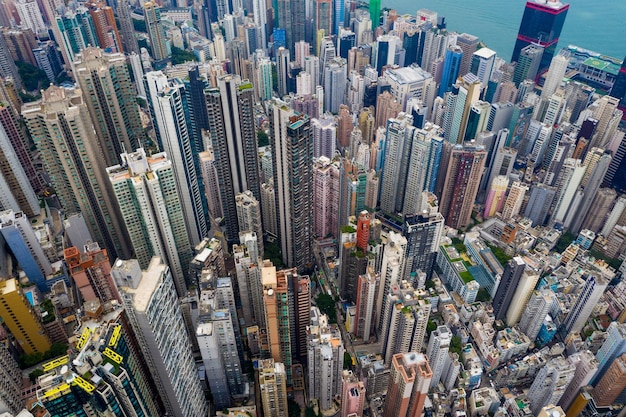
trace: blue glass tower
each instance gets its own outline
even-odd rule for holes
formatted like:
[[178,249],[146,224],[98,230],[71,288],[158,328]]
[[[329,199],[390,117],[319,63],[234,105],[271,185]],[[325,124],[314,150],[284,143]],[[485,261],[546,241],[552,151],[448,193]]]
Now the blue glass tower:
[[334,0],[334,9],[333,30],[333,34],[338,35],[340,30],[343,26],[344,21],[345,5],[345,0]]
[[442,98],[446,92],[450,91],[452,86],[456,81],[459,76],[459,72],[463,53],[461,48],[457,46],[453,47],[449,47],[446,52],[444,59],[444,66],[438,94]]

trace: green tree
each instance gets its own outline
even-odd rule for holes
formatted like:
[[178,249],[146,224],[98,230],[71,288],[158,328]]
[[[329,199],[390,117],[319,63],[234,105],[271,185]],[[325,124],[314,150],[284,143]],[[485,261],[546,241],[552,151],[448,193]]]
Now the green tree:
[[437,326],[437,325],[433,320],[429,319],[427,323],[426,331],[429,338],[432,331],[436,330]]
[[330,323],[334,324],[337,323],[336,314],[335,302],[332,296],[322,292],[315,299],[317,307],[319,308],[322,313],[327,315]]
[[318,417],[318,413],[317,415],[313,407],[310,406],[305,409],[305,417]]
[[345,351],[344,350],[343,369],[347,369],[352,370],[353,368],[352,357],[350,353]]
[[258,130],[257,132],[258,146],[260,147],[269,145],[269,136],[262,130]]
[[171,49],[172,54],[171,57],[172,64],[175,65],[197,60],[195,55],[191,52],[172,46]]
[[487,302],[491,300],[491,298],[489,294],[486,289],[481,287],[478,292],[476,297],[476,301]]
[[301,415],[301,408],[299,404],[295,401],[289,398],[288,401],[288,416],[291,417],[300,417]]
[[33,371],[29,373],[29,378],[31,382],[32,383],[34,384],[39,376],[43,375],[44,373],[45,372],[41,369],[38,368]]
[[137,19],[132,19],[133,26],[134,30],[138,32],[147,33],[147,29],[145,21],[142,18],[141,20]]
[[25,62],[17,61],[16,64],[20,78],[22,79],[23,84],[26,91],[37,91],[50,85],[50,83],[46,75],[46,73],[37,67]]
[[460,359],[462,356],[462,341],[460,337],[456,335],[451,338],[450,344],[449,351],[458,354]]

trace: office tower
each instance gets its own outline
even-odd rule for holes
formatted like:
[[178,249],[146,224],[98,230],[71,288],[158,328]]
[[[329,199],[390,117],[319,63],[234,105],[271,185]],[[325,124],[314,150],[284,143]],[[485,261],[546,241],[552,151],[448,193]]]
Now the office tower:
[[507,177],[503,176],[496,176],[493,180],[488,191],[483,216],[486,218],[493,217],[497,212],[501,212],[505,202],[505,197],[509,181]]
[[381,5],[380,0],[374,0],[369,3],[369,15],[371,22],[372,26],[370,30],[375,31],[376,29],[380,24],[380,19]]
[[542,226],[546,223],[552,203],[556,194],[556,189],[553,187],[549,187],[542,184],[539,184],[531,189],[530,198],[523,216],[532,220],[533,225],[538,226]]
[[81,212],[95,240],[103,244],[112,256],[129,257],[131,252],[127,234],[123,227],[123,221],[106,175],[105,162],[102,157],[104,151],[96,141],[90,139],[94,137],[94,128],[89,118],[88,109],[80,90],[62,88],[53,86],[44,91],[42,100],[23,106],[22,113],[31,136],[39,151],[52,185],[62,206],[68,214]]
[[530,299],[527,304],[519,324],[520,329],[532,342],[536,339],[542,324],[546,316],[549,312],[555,299],[554,294],[550,289],[545,289],[538,291],[533,291]]
[[[604,153],[593,167],[582,192],[580,203],[575,211],[570,208],[568,214],[568,218],[565,222],[566,227],[573,233],[577,233],[581,230],[583,221],[586,215],[589,211],[594,198],[607,171],[611,161],[611,155],[607,153]],[[589,170],[591,164],[587,164],[587,169]]]
[[381,35],[376,40],[372,52],[372,66],[375,68],[379,75],[382,75],[382,69],[387,65],[391,65],[395,63],[396,53],[401,49],[401,39],[394,35]]
[[69,247],[64,250],[64,258],[70,273],[83,301],[99,300],[103,304],[108,301],[116,300],[121,302],[120,296],[110,273],[111,265],[106,249],[100,249],[97,243],[91,243],[84,251],[80,251],[76,246]]
[[612,88],[610,92],[610,96],[617,98],[620,102],[619,106],[622,110],[626,105],[626,57],[622,62],[621,66]]
[[391,371],[384,408],[384,417],[402,417],[417,416],[422,414],[423,409],[434,374],[429,363],[433,360],[428,360],[426,356],[418,352],[411,352],[407,353],[399,353],[393,356],[391,364]]
[[612,207],[617,195],[616,191],[611,188],[600,188],[597,192],[595,196],[589,212],[588,212],[582,225],[582,228],[593,231],[594,233],[598,234],[605,223],[609,214],[609,211]]
[[74,75],[80,87],[92,121],[93,121],[100,147],[104,150],[104,157],[108,166],[119,163],[120,153],[129,152],[144,145],[145,140],[134,88],[128,69],[125,56],[121,53],[105,53],[103,49],[90,47],[77,54],[73,63]]
[[277,83],[276,90],[279,97],[283,97],[289,93],[288,84],[289,68],[290,58],[290,54],[289,50],[284,47],[279,47],[276,53],[276,77]]
[[334,117],[328,114],[324,114],[319,118],[315,118],[311,119],[311,125],[313,132],[314,149],[313,153],[314,159],[323,156],[332,159],[336,148],[336,123]]
[[525,194],[528,190],[528,186],[525,184],[515,180],[511,186],[510,190],[505,203],[502,210],[502,216],[503,220],[508,220],[518,215],[522,206]]
[[563,324],[564,328],[564,335],[581,331],[584,326],[591,315],[597,303],[607,287],[608,283],[601,275],[596,276],[592,275],[588,275],[584,286],[581,290],[575,302],[567,315]]
[[[39,215],[40,209],[37,197],[25,170],[28,169],[28,173],[36,177],[32,180],[36,185],[40,182],[21,136],[17,131],[18,127],[9,109],[0,104],[0,158],[3,162],[0,166],[0,209],[18,211],[23,210],[28,217]],[[27,164],[26,169],[21,165],[21,160],[25,160]],[[22,152],[21,159],[18,152]],[[4,125],[10,129],[8,132]],[[17,144],[17,150],[13,147]]]
[[425,273],[428,279],[431,276],[440,241],[443,234],[444,222],[445,221],[438,208],[436,197],[432,194],[425,194],[422,198],[422,210],[417,215],[405,217],[404,227],[404,231],[407,241],[404,271],[404,278],[415,285],[417,274],[421,272]]
[[22,350],[26,354],[44,353],[50,349],[51,345],[50,341],[44,330],[40,320],[34,308],[25,296],[21,287],[16,279],[7,279],[0,282],[0,316]]
[[364,383],[355,375],[349,370],[343,370],[342,375],[341,392],[341,417],[362,417],[365,400],[366,389]]
[[292,54],[294,51],[295,43],[301,40],[305,40],[304,26],[305,18],[305,3],[302,1],[293,2],[284,0],[274,0],[272,3],[274,14],[274,28],[282,28],[285,32],[285,46]]
[[439,97],[443,97],[445,93],[451,90],[452,86],[460,75],[460,68],[463,55],[461,47],[449,45],[445,53],[444,64],[438,94]]
[[560,53],[553,58],[552,58],[545,82],[541,92],[541,100],[548,100],[557,90],[560,85],[567,70],[567,66],[569,62],[568,56],[564,53]]
[[308,393],[309,398],[318,398],[320,410],[328,410],[332,408],[334,396],[340,395],[342,379],[344,348],[339,328],[335,325],[329,324],[327,316],[321,314],[317,311],[317,324],[313,323],[307,332],[308,340],[308,351],[307,355],[308,365]]
[[487,102],[479,100],[471,105],[467,120],[467,124],[464,135],[463,142],[471,141],[476,139],[480,133],[488,130],[487,127],[489,120],[489,116],[491,112],[491,104]]
[[257,242],[259,257],[263,258],[264,251],[263,240],[262,241],[263,232],[260,202],[251,194],[253,193],[247,190],[235,196],[235,204],[237,212],[238,221],[240,232],[252,231],[256,233],[256,235],[259,239]]
[[182,297],[187,293],[185,279],[187,267],[192,258],[191,243],[188,236],[182,204],[183,196],[178,188],[172,162],[164,153],[158,153],[148,158],[142,148],[135,152],[122,154],[122,165],[115,165],[106,169],[120,208],[136,257],[142,268],[147,268],[153,256],[158,256],[168,261],[178,295]]
[[338,231],[339,192],[340,172],[338,164],[325,157],[321,157],[313,160],[313,232],[315,236],[323,238],[330,235],[336,235]]
[[617,357],[611,362],[603,376],[598,381],[591,393],[594,402],[597,407],[606,407],[616,403],[616,401],[626,387],[626,354]]
[[569,8],[569,4],[564,4],[559,1],[551,1],[543,2],[535,0],[529,0],[526,4],[523,16],[520,25],[512,57],[510,62],[515,62],[519,61],[520,51],[525,47],[531,44],[537,44],[544,48],[544,51],[538,71],[543,72],[549,65],[555,53],[560,34]]
[[190,243],[194,245],[201,241],[201,238],[207,236],[207,223],[205,217],[197,169],[196,169],[193,150],[198,148],[195,144],[190,123],[189,103],[184,85],[179,79],[169,80],[161,71],[145,73],[145,81],[150,108],[154,122],[159,148],[163,150],[171,162],[176,182],[180,195],[186,197],[181,199],[182,211],[189,236]]
[[341,58],[332,58],[324,65],[324,110],[333,113],[338,113],[341,104],[345,101],[347,81],[347,63],[345,59]]
[[592,381],[592,385],[597,386],[599,382],[604,376],[613,362],[619,357],[626,352],[626,324],[616,322],[612,322],[607,329],[607,338],[598,351],[596,357],[599,363],[598,370],[594,376]]
[[[529,269],[525,269],[518,281],[517,288],[514,289],[515,292],[506,312],[506,322],[509,326],[513,326],[518,323],[525,308],[539,279],[539,275],[536,271]],[[501,285],[504,278],[504,273],[500,283]]]
[[[486,88],[490,79],[496,58],[496,52],[484,46],[472,54],[470,71],[480,79],[482,88]],[[468,72],[466,71],[465,73],[461,72],[462,75]]]
[[22,373],[18,365],[8,347],[4,345],[0,345],[0,410],[4,412],[17,414],[22,408],[24,404],[21,396],[22,386]]
[[101,48],[114,53],[123,53],[124,51],[122,44],[122,40],[119,33],[115,19],[113,8],[98,0],[95,0],[86,4],[89,9],[89,14],[91,15],[99,45]]
[[119,0],[117,4],[117,16],[119,21],[121,40],[124,52],[131,55],[132,53],[139,54],[139,49],[137,40],[134,34],[134,29],[131,16],[131,12],[128,0]]
[[313,152],[312,134],[310,126],[310,120],[308,116],[291,110],[280,100],[275,100],[269,104],[270,128],[270,142],[273,150],[274,186],[276,190],[276,204],[283,261],[288,266],[300,269],[312,262],[311,240],[312,236],[312,206],[310,198],[312,194],[312,167],[311,163]]
[[522,82],[527,79],[534,80],[537,75],[542,58],[544,50],[542,46],[535,44],[529,44],[520,50],[519,58],[515,67],[515,71],[512,80],[516,87]]
[[619,99],[609,96],[603,96],[592,104],[589,109],[594,111],[592,117],[598,121],[595,131],[590,141],[589,148],[597,147],[605,149],[612,138],[623,115],[622,109],[618,111]]
[[[161,258],[154,256],[147,269],[142,271],[137,260],[122,261],[117,259],[111,272],[118,286],[130,324],[137,337],[143,356],[150,365],[151,375],[163,400],[167,412],[174,416],[203,416],[207,414],[207,406],[200,384],[192,355],[190,339],[185,327],[183,315],[179,305],[173,278],[168,266],[162,263]],[[176,356],[170,353],[177,352]]]
[[421,352],[427,325],[430,314],[431,306],[429,302],[420,298],[413,289],[412,285],[403,282],[398,285],[392,285],[390,293],[384,301],[385,305],[381,332],[382,348],[382,356],[386,363],[390,363],[394,354],[409,351]]
[[428,361],[432,370],[432,378],[430,382],[430,387],[433,388],[439,384],[445,363],[447,357],[452,336],[450,329],[445,325],[439,326],[432,332],[430,336],[427,352]]
[[569,361],[563,357],[559,356],[549,360],[538,372],[528,392],[527,397],[530,402],[530,407],[534,415],[538,415],[542,408],[551,404],[557,404],[562,396],[566,391],[575,374],[575,366]]
[[447,168],[442,192],[440,200],[441,213],[446,221],[446,225],[457,229],[465,227],[470,223],[470,219],[484,167],[487,153],[482,147],[455,145],[451,152]]
[[459,70],[459,74],[465,74],[469,72],[471,67],[473,58],[473,54],[478,50],[479,37],[466,33],[462,33],[456,37],[456,45],[461,48],[463,54],[460,65]]
[[259,387],[263,410],[264,415],[280,417],[288,417],[287,402],[286,378],[285,365],[272,359],[265,359],[258,362],[259,383]]
[[265,321],[270,355],[275,361],[279,361],[284,364],[286,375],[286,382],[288,386],[292,386],[292,353],[293,349],[291,341],[291,326],[295,324],[290,321],[291,308],[289,304],[290,300],[289,291],[289,280],[295,271],[293,270],[284,270],[277,273],[276,268],[269,260],[264,260],[261,272],[261,281],[263,288],[263,300],[265,308]]
[[506,316],[507,310],[510,305],[527,263],[520,257],[515,257],[509,261],[505,267],[501,278],[494,295],[492,303],[494,315],[497,320],[503,320]]
[[355,318],[355,336],[367,342],[373,334],[373,329],[376,297],[380,280],[380,274],[376,274],[370,269],[365,274],[359,275],[357,286],[355,306],[356,311]]
[[593,353],[588,350],[583,350],[568,356],[570,361],[576,368],[574,375],[567,390],[563,395],[558,403],[562,408],[567,409],[570,407],[581,389],[582,388],[588,385],[598,368],[598,362]]
[[222,203],[222,212],[225,218],[227,239],[229,243],[236,242],[241,229],[238,223],[235,196],[248,190],[257,201],[261,201],[261,197],[258,164],[258,154],[256,132],[253,115],[254,91],[251,83],[240,79],[238,75],[224,75],[218,79],[218,87],[206,89],[205,94],[209,118],[209,129],[216,158],[216,165],[219,183],[220,196]]
[[[480,80],[473,73],[468,73],[458,79],[455,85],[455,91],[458,86],[458,93],[454,101],[453,107],[448,108],[450,123],[444,123],[444,127],[446,138],[450,143],[461,143],[464,138],[470,112],[472,105],[479,100],[481,88]],[[447,100],[453,100],[452,93]]]
[[152,53],[152,58],[156,61],[160,61],[168,58],[172,54],[169,50],[165,30],[161,21],[161,8],[157,3],[149,1],[143,4],[144,12],[144,20],[146,25]]

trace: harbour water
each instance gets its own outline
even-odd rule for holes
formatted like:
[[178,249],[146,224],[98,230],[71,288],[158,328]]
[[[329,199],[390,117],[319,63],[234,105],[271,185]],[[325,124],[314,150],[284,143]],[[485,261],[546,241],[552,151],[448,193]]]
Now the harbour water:
[[[526,0],[382,0],[381,6],[395,9],[400,14],[415,14],[417,10],[423,8],[435,11],[441,16],[445,16],[448,30],[469,33],[479,37],[487,46],[497,52],[499,56],[508,61],[511,56]],[[563,47],[571,44],[617,58],[621,60],[626,54],[626,0],[569,0],[570,5],[558,46]]]

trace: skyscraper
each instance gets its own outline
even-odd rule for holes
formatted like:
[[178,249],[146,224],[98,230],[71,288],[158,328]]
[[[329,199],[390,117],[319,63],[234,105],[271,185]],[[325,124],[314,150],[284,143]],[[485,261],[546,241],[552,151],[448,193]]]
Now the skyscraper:
[[287,402],[286,378],[285,365],[272,359],[260,360],[258,365],[259,379],[259,387],[264,415],[280,417],[288,417]]
[[[231,243],[237,242],[241,228],[238,221],[235,196],[248,190],[257,202],[261,201],[258,154],[256,134],[253,115],[254,93],[252,84],[247,81],[242,81],[238,75],[226,75],[218,78],[218,88],[210,88],[205,91],[205,95],[209,117],[209,132],[215,154],[222,210],[225,219],[227,239]],[[258,234],[259,240],[263,234]]]
[[348,370],[344,370],[342,376],[341,413],[341,417],[362,417],[365,400],[366,389],[364,383],[358,377]]
[[512,300],[506,312],[506,322],[509,326],[513,326],[518,323],[535,287],[539,279],[539,274],[537,271],[530,269],[525,269],[520,278],[517,287],[515,290]]
[[621,356],[615,358],[610,365],[591,393],[591,394],[597,407],[607,407],[614,403],[626,387],[626,354],[622,354]]
[[465,227],[469,224],[472,211],[480,183],[485,163],[487,152],[481,147],[456,145],[452,150],[450,156],[440,201],[441,213],[444,217],[448,226],[455,228],[461,228]]
[[121,302],[121,299],[110,272],[111,268],[111,263],[108,257],[105,249],[100,249],[97,243],[92,243],[81,252],[77,247],[70,247],[64,250],[64,259],[70,271],[72,278],[84,301],[89,301],[97,299],[103,303],[114,300]]
[[124,51],[122,44],[122,40],[118,31],[113,8],[107,5],[104,1],[96,0],[86,3],[92,18],[96,35],[98,39],[99,45],[102,49],[116,53],[123,53]]
[[544,51],[539,68],[539,73],[547,68],[555,53],[560,34],[569,8],[569,4],[564,4],[557,0],[541,1],[543,0],[529,0],[526,4],[523,16],[520,25],[512,57],[510,62],[518,62],[521,49],[531,44],[537,44],[544,48]]
[[492,303],[493,307],[494,315],[498,320],[502,320],[506,315],[507,310],[510,304],[518,284],[526,266],[526,264],[521,257],[515,257],[507,263],[494,295]]
[[283,261],[288,266],[300,269],[311,263],[313,258],[311,246],[312,232],[312,206],[310,197],[313,191],[311,162],[313,153],[313,143],[309,116],[290,110],[285,103],[279,100],[275,100],[269,104],[270,128],[270,142],[273,149],[272,153],[273,157],[274,186],[276,191],[276,204]]
[[542,324],[551,307],[554,300],[554,294],[552,290],[548,289],[544,289],[540,291],[534,291],[525,309],[520,322],[519,325],[520,330],[526,334],[531,341],[535,340],[538,334]]
[[105,152],[93,138],[95,133],[81,90],[52,86],[42,93],[42,100],[25,105],[21,111],[32,138],[40,152],[41,158],[60,203],[67,213],[82,213],[92,237],[106,248],[111,256],[126,258],[130,257],[131,247],[118,206],[106,174],[106,162],[102,156]]
[[381,5],[380,0],[373,0],[369,2],[369,13],[372,26],[371,28],[374,32],[376,29],[380,24],[380,19]]
[[340,170],[338,164],[325,157],[321,157],[313,160],[313,232],[315,236],[323,238],[329,235],[337,235],[339,228],[338,224],[339,206]]
[[117,259],[111,272],[121,293],[126,314],[139,342],[139,346],[147,363],[150,365],[151,375],[163,400],[167,413],[177,417],[201,417],[207,415],[207,406],[192,356],[191,343],[184,322],[183,314],[179,304],[173,278],[167,265],[163,264],[160,257],[153,257],[147,269],[142,271],[137,260],[122,261]]
[[596,276],[590,274],[586,277],[586,281],[584,287],[580,291],[576,300],[565,319],[563,324],[564,328],[564,334],[580,332],[586,323],[608,284],[607,280],[599,274]]
[[129,54],[135,53],[136,54],[140,53],[137,40],[134,34],[134,29],[131,14],[130,7],[127,0],[119,0],[117,4],[117,15],[119,22],[121,39],[124,51]]
[[405,417],[422,415],[424,404],[427,398],[433,372],[425,355],[417,352],[410,352],[408,353],[399,353],[393,356],[391,366],[391,373],[384,408],[384,417]]
[[182,297],[187,293],[185,279],[187,268],[192,258],[192,249],[187,232],[182,204],[183,196],[177,186],[172,163],[164,153],[158,153],[148,158],[142,148],[133,153],[125,153],[121,154],[123,165],[110,166],[107,171],[124,220],[136,256],[142,268],[147,268],[154,256],[158,256],[166,260],[170,266],[178,295]]
[[546,406],[552,404],[557,404],[567,389],[574,376],[576,367],[568,360],[560,356],[549,360],[547,364],[540,369],[528,391],[528,398],[530,402],[530,407],[534,415],[538,415],[541,409]]
[[436,387],[439,384],[442,374],[445,362],[448,355],[452,334],[449,328],[445,325],[439,326],[432,332],[429,339],[427,354],[432,371],[432,378],[430,382],[430,388]]
[[145,140],[134,88],[127,65],[125,56],[121,53],[106,53],[100,48],[89,47],[77,54],[73,65],[75,77],[81,90],[95,128],[100,147],[105,150],[104,157],[108,166],[118,164],[121,153],[129,152],[144,145]]
[[0,282],[0,316],[22,350],[27,354],[44,353],[50,349],[51,345],[49,338],[45,333],[41,322],[33,307],[25,296],[19,283],[16,279],[7,279]]
[[194,139],[190,123],[190,104],[187,100],[187,96],[184,84],[178,79],[169,80],[161,71],[145,73],[148,99],[159,146],[171,161],[177,188],[181,196],[185,196],[180,202],[191,245],[196,245],[206,236],[208,228],[203,208],[199,177],[195,164],[193,151],[195,147],[193,141]]
[[144,4],[144,19],[151,47],[152,56],[155,61],[160,61],[166,59],[171,53],[168,47],[165,31],[161,22],[161,8],[157,3],[149,1]]
[[539,69],[544,50],[544,48],[539,45],[531,44],[526,46],[520,50],[520,54],[516,65],[512,81],[517,86],[526,79],[534,80]]
[[14,360],[13,353],[4,345],[0,345],[0,403],[5,411],[17,414],[22,408],[24,404],[21,393],[22,389],[22,373],[15,358]]

